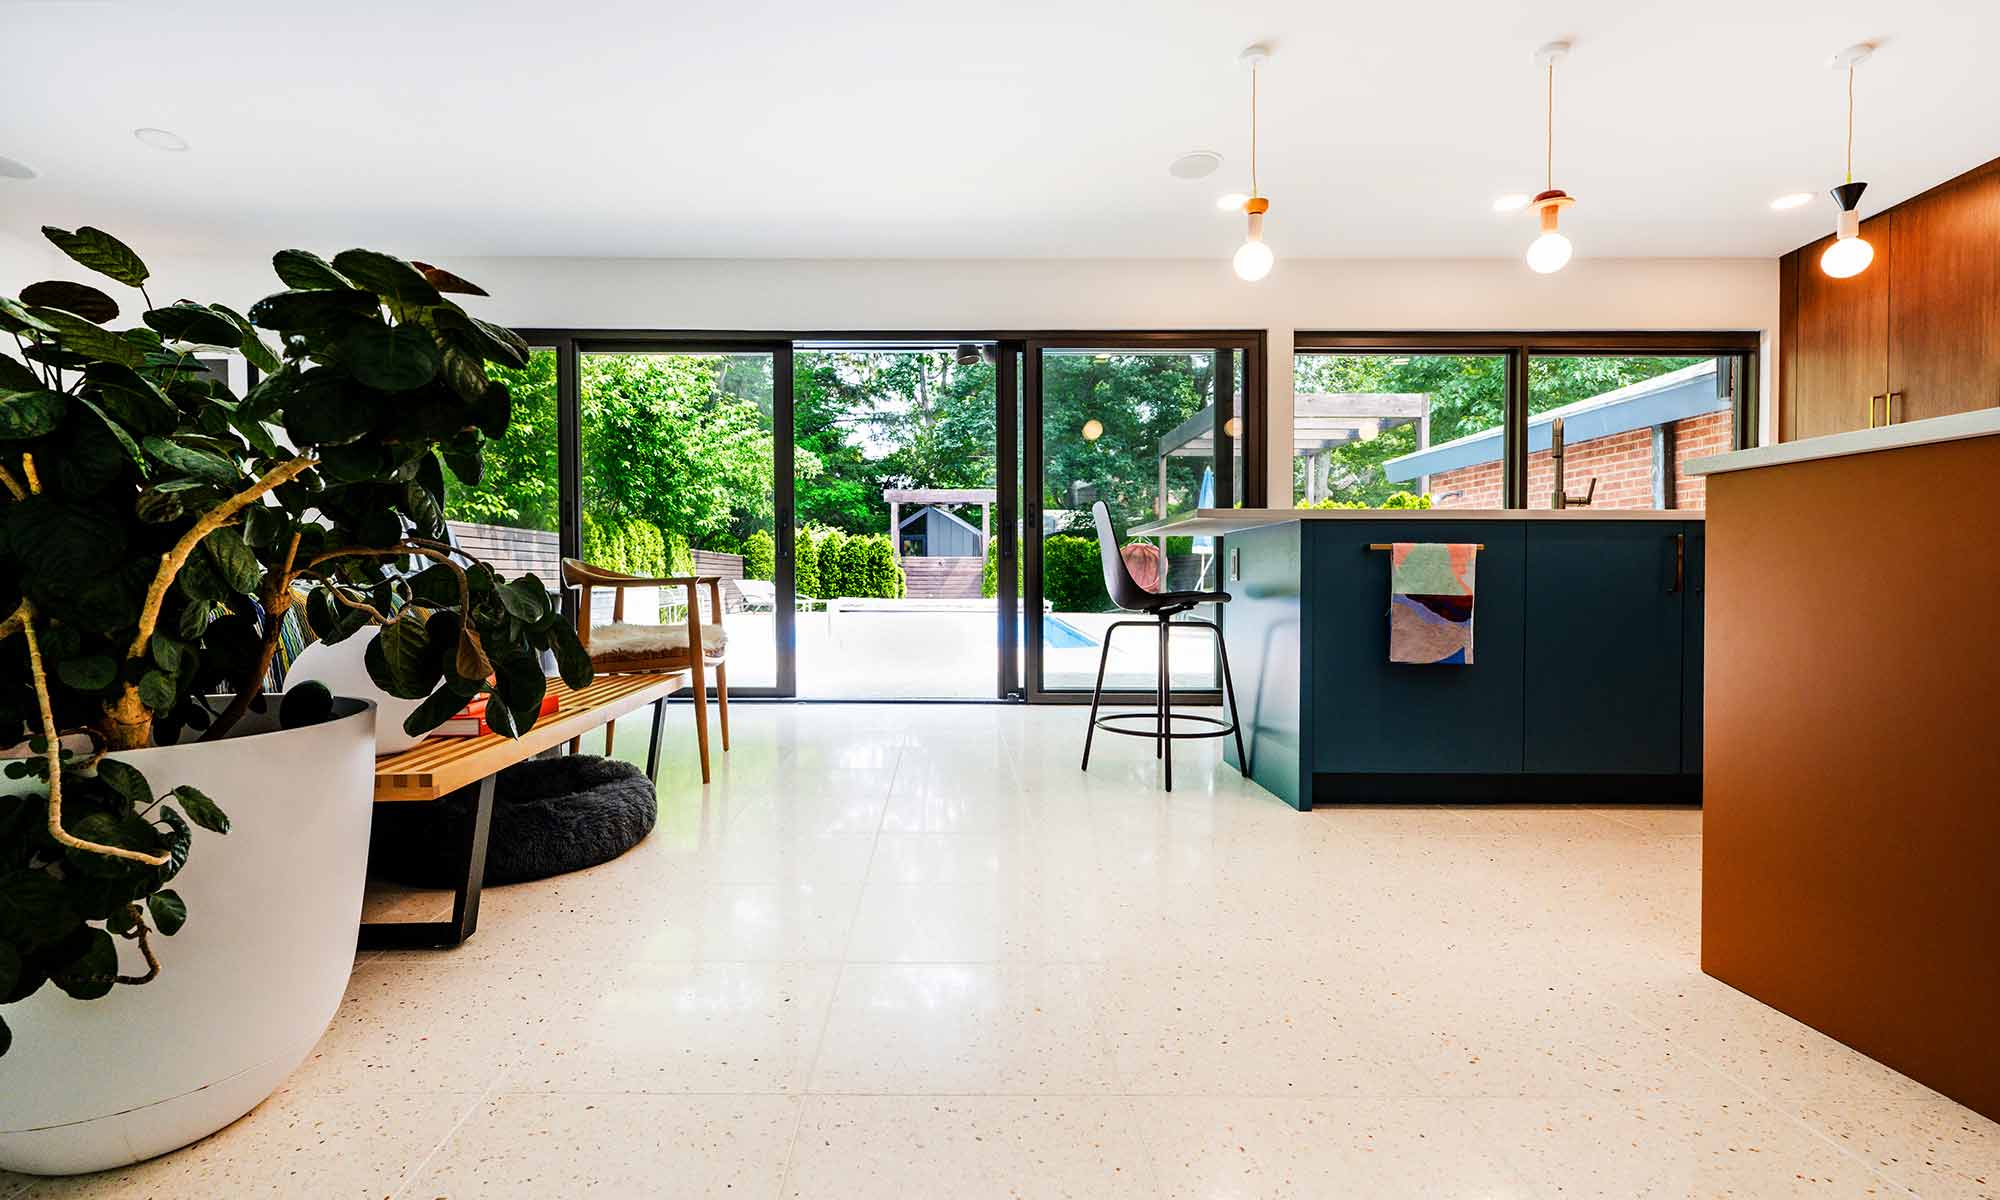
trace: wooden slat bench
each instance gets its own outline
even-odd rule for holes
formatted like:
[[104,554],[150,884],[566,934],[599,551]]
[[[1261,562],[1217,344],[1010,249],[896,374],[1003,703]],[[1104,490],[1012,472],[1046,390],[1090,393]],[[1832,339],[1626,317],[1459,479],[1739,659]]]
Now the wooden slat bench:
[[465,840],[459,848],[453,915],[449,922],[361,922],[359,940],[360,949],[442,947],[460,944],[476,930],[497,772],[650,704],[654,707],[646,773],[656,781],[666,698],[688,682],[688,672],[654,674],[606,676],[579,690],[570,690],[558,679],[549,680],[549,691],[559,697],[559,707],[516,740],[493,734],[470,737],[433,737],[404,752],[376,760],[375,800],[379,803],[432,802],[475,782],[479,790]]

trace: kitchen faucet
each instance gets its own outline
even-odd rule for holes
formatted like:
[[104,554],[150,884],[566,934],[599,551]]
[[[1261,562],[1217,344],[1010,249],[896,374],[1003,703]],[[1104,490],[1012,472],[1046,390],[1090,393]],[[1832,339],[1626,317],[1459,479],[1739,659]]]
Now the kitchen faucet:
[[1552,419],[1550,453],[1554,471],[1554,479],[1551,500],[1552,509],[1560,510],[1570,507],[1589,507],[1593,501],[1597,477],[1591,477],[1586,493],[1580,497],[1567,494],[1565,482],[1565,457],[1564,424],[1562,417]]

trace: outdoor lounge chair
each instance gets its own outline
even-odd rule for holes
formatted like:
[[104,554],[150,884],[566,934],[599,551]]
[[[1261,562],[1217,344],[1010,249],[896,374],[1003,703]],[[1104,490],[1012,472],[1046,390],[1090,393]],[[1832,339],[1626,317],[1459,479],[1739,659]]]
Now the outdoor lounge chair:
[[[711,779],[706,675],[714,671],[723,752],[730,750],[725,632],[720,620],[724,611],[719,576],[634,577],[565,557],[562,563],[563,584],[581,588],[576,619],[577,633],[598,674],[643,674],[689,671],[702,778],[705,785]],[[686,620],[666,625],[625,622],[625,590],[644,587],[681,587],[686,589]],[[614,588],[612,624],[591,627],[592,593],[595,588]],[[698,587],[707,586],[714,620],[703,623]],[[607,724],[605,754],[610,756],[614,729]]]

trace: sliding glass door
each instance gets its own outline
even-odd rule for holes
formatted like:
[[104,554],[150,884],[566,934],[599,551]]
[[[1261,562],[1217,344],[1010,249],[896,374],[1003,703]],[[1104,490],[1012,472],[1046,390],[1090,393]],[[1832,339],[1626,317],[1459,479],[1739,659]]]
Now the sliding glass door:
[[[1024,636],[1028,696],[1042,701],[1087,697],[1102,658],[1107,690],[1151,692],[1158,672],[1156,636],[1144,629],[1120,630],[1106,659],[1104,642],[1121,614],[1113,608],[1104,585],[1092,506],[1104,502],[1133,575],[1154,590],[1198,590],[1223,588],[1219,538],[1134,538],[1125,531],[1145,523],[1202,509],[1232,507],[1262,487],[1247,464],[1256,460],[1257,432],[1246,427],[1253,407],[1243,402],[1259,343],[1247,335],[1106,335],[1031,341],[1027,344],[1023,450]],[[1213,636],[1203,629],[1173,634],[1169,648],[1171,685],[1193,702],[1218,695],[1220,683]],[[1215,606],[1202,606],[1192,615],[1215,621]]]
[[794,424],[799,696],[820,699],[994,699],[995,661],[1002,635],[999,560],[1014,508],[1001,497],[999,459],[1001,349],[992,341],[939,344],[892,342],[799,343],[795,353]]
[[[703,620],[720,623],[726,634],[731,695],[784,695],[792,692],[793,580],[779,566],[790,564],[791,452],[789,426],[791,347],[732,343],[579,343],[576,347],[580,557],[595,565],[643,577],[720,575],[721,611],[716,612],[705,588],[698,591]],[[600,590],[593,598],[592,623],[663,624],[687,620],[685,587],[625,588],[623,612],[613,614],[614,595]]]

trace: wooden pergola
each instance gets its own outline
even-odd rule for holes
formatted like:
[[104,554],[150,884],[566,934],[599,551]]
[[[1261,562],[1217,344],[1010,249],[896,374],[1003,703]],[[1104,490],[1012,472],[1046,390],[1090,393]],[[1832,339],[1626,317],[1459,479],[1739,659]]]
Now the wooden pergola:
[[[1423,393],[1301,393],[1294,397],[1293,455],[1306,459],[1306,503],[1311,504],[1330,493],[1328,450],[1372,438],[1393,427],[1416,425],[1418,451],[1429,447],[1429,394]],[[1214,407],[1209,405],[1164,436],[1159,443],[1156,516],[1165,516],[1168,458],[1187,457],[1211,460],[1215,452]],[[1420,489],[1428,489],[1426,481],[1419,483]]]
[[997,500],[997,491],[993,489],[962,489],[936,488],[898,489],[892,488],[883,490],[883,497],[889,506],[889,534],[891,545],[900,560],[900,509],[903,504],[927,505],[944,504],[979,504],[982,511],[980,529],[980,554],[983,559],[990,544],[990,508]]

